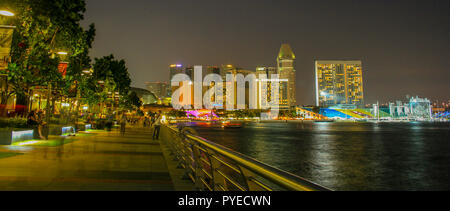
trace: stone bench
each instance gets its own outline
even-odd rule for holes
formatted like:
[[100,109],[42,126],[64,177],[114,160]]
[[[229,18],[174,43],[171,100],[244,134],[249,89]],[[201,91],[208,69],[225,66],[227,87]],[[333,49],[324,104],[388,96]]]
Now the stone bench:
[[34,133],[35,133],[33,129],[9,129],[5,130],[0,130],[0,145],[10,145],[16,142],[24,141],[26,140],[30,140],[34,138]]

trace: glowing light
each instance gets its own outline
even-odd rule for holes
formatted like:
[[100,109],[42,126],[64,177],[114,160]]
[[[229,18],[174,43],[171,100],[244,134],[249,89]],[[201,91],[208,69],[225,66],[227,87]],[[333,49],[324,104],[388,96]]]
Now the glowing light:
[[57,52],[58,55],[67,55],[69,53],[65,52]]
[[12,131],[12,143],[20,141],[29,139],[33,139],[33,130],[26,130],[24,131]]
[[68,103],[62,103],[61,105],[64,107],[69,107],[71,105]]
[[177,64],[173,64],[169,66],[172,67],[172,68],[177,66],[175,65]]
[[26,141],[24,142],[15,143],[14,145],[19,146],[29,145],[39,143],[42,141]]
[[196,118],[204,117],[208,118],[213,117],[219,118],[213,111],[205,109],[200,109],[202,110],[198,110],[186,111],[187,116],[189,117],[190,115],[195,117]]
[[182,65],[181,64],[177,64],[176,67],[182,67]]
[[4,10],[0,10],[0,15],[6,16],[10,16],[9,17],[16,15],[15,14],[9,11]]
[[84,106],[83,109],[84,110],[88,110],[88,106]]
[[75,129],[71,126],[66,126],[68,127],[62,127],[62,134],[63,136],[68,134],[72,134],[74,130],[72,129]]
[[88,69],[81,71],[85,74],[90,74],[94,71],[91,69]]

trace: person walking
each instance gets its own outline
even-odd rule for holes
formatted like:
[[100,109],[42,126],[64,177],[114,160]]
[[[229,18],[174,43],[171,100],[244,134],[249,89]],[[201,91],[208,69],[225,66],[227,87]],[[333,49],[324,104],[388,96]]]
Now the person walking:
[[149,124],[149,120],[147,115],[145,115],[144,118],[143,123],[143,127],[146,128]]
[[38,129],[41,139],[43,139],[47,140],[48,135],[43,135],[43,131],[44,127],[48,126],[46,125],[48,124],[44,121],[45,117],[44,112],[41,110],[40,109],[37,113]]
[[39,138],[41,139],[45,139],[45,138],[42,134],[42,128],[39,117],[38,116],[34,110],[30,112],[29,113],[27,117],[27,125],[32,128],[38,130]]
[[161,112],[160,110],[155,118],[155,121],[153,125],[154,125],[153,140],[158,140],[159,138],[160,129],[161,125],[161,121],[162,117]]
[[125,134],[126,124],[128,120],[127,119],[125,112],[122,115],[120,122],[120,131],[122,136],[126,135]]
[[106,126],[107,131],[111,131],[113,124],[114,117],[113,116],[111,113],[111,112],[107,115],[107,119]]

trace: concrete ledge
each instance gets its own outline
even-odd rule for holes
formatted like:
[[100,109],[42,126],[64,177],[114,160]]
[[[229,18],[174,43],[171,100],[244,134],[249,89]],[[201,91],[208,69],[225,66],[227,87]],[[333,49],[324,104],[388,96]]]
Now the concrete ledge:
[[30,140],[34,138],[34,133],[33,129],[18,129],[16,130],[10,129],[8,130],[0,131],[0,145],[10,145],[13,143],[22,141],[26,140]]
[[191,180],[186,177],[186,170],[183,168],[179,168],[178,161],[175,160],[175,156],[171,154],[170,148],[168,147],[160,137],[160,146],[164,156],[167,166],[175,191],[195,191],[197,190],[195,185]]
[[70,134],[75,132],[75,130],[73,126],[60,126],[50,125],[49,130],[49,135],[65,135]]
[[84,131],[92,129],[92,125],[90,124],[77,124],[77,132],[80,131]]

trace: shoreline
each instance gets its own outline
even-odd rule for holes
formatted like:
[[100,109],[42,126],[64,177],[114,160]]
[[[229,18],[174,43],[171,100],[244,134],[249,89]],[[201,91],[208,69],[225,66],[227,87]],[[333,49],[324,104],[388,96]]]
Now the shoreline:
[[177,122],[212,122],[221,123],[221,121],[230,121],[234,122],[251,123],[446,123],[450,122],[450,121],[435,121],[429,120],[431,121],[405,120],[352,120],[334,120],[330,121],[310,120],[221,120],[213,121],[191,120],[187,120],[184,119],[180,120],[174,120]]

